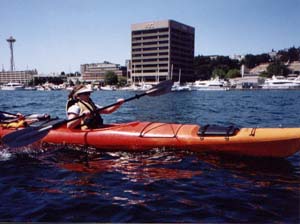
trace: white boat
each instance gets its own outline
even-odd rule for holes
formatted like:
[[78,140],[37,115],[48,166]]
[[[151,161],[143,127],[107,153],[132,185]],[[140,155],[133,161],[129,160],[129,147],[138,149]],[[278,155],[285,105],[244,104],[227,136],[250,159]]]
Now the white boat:
[[185,85],[181,85],[180,82],[174,82],[173,86],[172,87],[171,91],[191,91],[192,89],[190,85],[186,84]]
[[171,91],[190,91],[192,90],[191,86],[187,84],[183,85],[181,85],[181,68],[179,71],[179,79],[178,81],[173,83],[173,85],[171,89]]
[[122,90],[126,90],[139,91],[146,91],[152,88],[153,86],[150,84],[148,84],[144,82],[139,82],[141,83],[135,83],[130,86],[128,86],[124,88],[122,88]]
[[36,89],[36,87],[28,86],[24,88],[24,90],[31,91],[35,91]]
[[211,91],[209,90],[216,91],[221,91],[228,90],[228,87],[226,87],[225,82],[221,80],[217,77],[217,78],[209,80],[203,80],[205,81],[198,80],[194,82],[192,86],[192,90],[196,90],[203,91],[201,90],[207,91]]
[[293,82],[300,85],[300,74],[298,77],[293,80]]
[[300,88],[300,81],[297,77],[295,80],[291,80],[284,78],[273,76],[269,79],[266,79],[264,84],[261,85],[261,88],[264,89],[295,89]]
[[102,86],[101,85],[100,90],[107,91],[115,91],[116,89],[116,87],[115,86],[105,85],[107,86]]
[[69,86],[65,88],[67,91],[71,91],[75,88],[73,86]]
[[37,87],[36,85],[36,90],[39,91],[45,91],[45,89],[42,85],[38,85]]
[[24,85],[16,82],[9,82],[9,83],[2,85],[1,89],[4,90],[22,90],[24,89]]
[[129,86],[120,87],[119,90],[128,91],[133,91],[137,89],[137,86],[133,85],[129,85]]

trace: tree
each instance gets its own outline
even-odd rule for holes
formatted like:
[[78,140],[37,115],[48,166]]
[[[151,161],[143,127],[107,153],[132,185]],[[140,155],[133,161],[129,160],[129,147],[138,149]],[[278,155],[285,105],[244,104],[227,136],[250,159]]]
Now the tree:
[[271,58],[269,54],[264,53],[262,54],[257,55],[247,54],[244,59],[242,63],[245,64],[246,67],[250,68],[250,69],[263,63],[269,63],[271,60]]
[[233,78],[241,77],[241,74],[239,69],[231,69],[227,72],[226,76],[228,79]]
[[[235,69],[239,70],[241,64],[244,64],[247,68],[251,69],[263,63],[267,63],[274,62],[270,55],[266,53],[257,55],[247,54],[241,62],[231,59],[227,56],[196,56],[194,59],[194,69],[195,79],[199,79],[204,80],[211,79],[212,75],[216,76],[217,75],[223,79],[224,73],[229,77],[238,75],[238,71],[229,71]],[[300,47],[297,48],[293,47],[286,50],[281,50],[277,52],[276,59],[283,63],[296,61],[300,61]],[[277,62],[270,67],[270,71],[266,74],[269,76],[276,75],[287,75],[289,71],[282,65],[278,65],[278,62]]]
[[298,49],[294,47],[293,47],[289,49],[288,52],[290,62],[297,61],[299,61],[300,59],[300,51],[298,47]]
[[125,86],[127,83],[127,78],[125,77],[120,76],[118,80],[118,86],[121,87]]
[[265,78],[269,78],[270,77],[268,73],[268,72],[265,71],[261,73],[260,72],[259,77]]
[[222,79],[226,78],[226,74],[224,70],[220,68],[215,68],[213,71],[212,75],[214,78],[219,77],[221,79]]
[[283,50],[279,50],[281,51],[278,51],[277,55],[279,56],[279,60],[283,62],[288,62],[289,60],[289,56],[288,51]]
[[220,77],[220,78],[224,78],[226,73],[231,69],[238,69],[240,66],[238,60],[233,60],[226,56],[208,57],[210,56],[196,56],[194,60],[194,69],[196,77],[196,79],[206,80],[211,78],[213,74],[215,77],[216,75]]
[[114,73],[116,72],[110,71],[109,71],[105,73],[104,83],[107,85],[116,85],[118,82],[118,76]]
[[267,67],[267,72],[269,77],[274,76],[272,75],[279,76],[287,76],[289,73],[289,71],[287,67],[282,61],[278,60],[276,60]]
[[256,57],[255,56],[251,54],[247,54],[244,59],[243,62],[244,63],[246,67],[250,68],[250,69],[255,67],[257,65],[256,61]]
[[196,75],[195,79],[205,80],[210,79],[212,71],[211,61],[210,57],[206,56],[196,56],[194,60],[194,65],[195,77]]
[[256,64],[269,63],[271,60],[271,58],[269,54],[263,53],[265,54],[256,55]]
[[280,60],[284,62],[288,62],[299,61],[300,59],[300,48],[296,49],[298,48],[293,47],[286,50],[280,50],[278,53]]

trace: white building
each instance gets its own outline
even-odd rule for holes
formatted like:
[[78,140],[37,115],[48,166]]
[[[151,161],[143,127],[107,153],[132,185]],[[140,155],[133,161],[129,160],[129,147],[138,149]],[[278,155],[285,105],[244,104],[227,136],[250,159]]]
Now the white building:
[[83,81],[92,82],[98,82],[103,83],[105,78],[105,74],[110,71],[114,72],[116,75],[121,76],[125,76],[126,78],[126,67],[122,66],[121,65],[112,63],[105,61],[102,63],[101,63],[81,64],[81,71],[82,79]]

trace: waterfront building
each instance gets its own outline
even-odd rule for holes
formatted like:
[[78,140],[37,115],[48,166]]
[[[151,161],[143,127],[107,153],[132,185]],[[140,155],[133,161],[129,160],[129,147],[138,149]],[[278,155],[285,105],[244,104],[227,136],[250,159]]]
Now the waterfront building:
[[194,55],[194,48],[195,30],[193,27],[171,20],[164,20],[162,21],[146,22],[144,23],[132,24],[131,29],[131,81],[134,83],[139,82],[156,83],[170,78],[175,81],[179,81],[179,75],[181,72],[181,81],[191,81],[194,77],[193,65]]
[[254,89],[258,88],[259,85],[263,83],[263,78],[260,77],[256,75],[247,75],[243,77],[239,77],[231,79],[230,78],[230,83],[232,88],[243,89]]
[[15,82],[24,84],[28,84],[38,73],[37,70],[26,70],[24,71],[1,71],[0,74],[0,84],[5,84],[11,82]]
[[105,61],[102,63],[101,63],[81,64],[81,70],[82,80],[84,81],[91,82],[95,82],[104,83],[104,81],[106,73],[110,71],[115,73],[116,75],[121,76],[125,76],[126,78],[126,67],[122,66],[121,65],[112,63]]

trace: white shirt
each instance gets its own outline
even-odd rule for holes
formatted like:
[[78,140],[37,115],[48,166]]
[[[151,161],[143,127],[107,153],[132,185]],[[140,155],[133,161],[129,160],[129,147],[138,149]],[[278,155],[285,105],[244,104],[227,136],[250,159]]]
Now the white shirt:
[[79,115],[80,113],[80,107],[76,104],[74,104],[70,107],[69,108],[67,112],[67,114],[74,114]]

